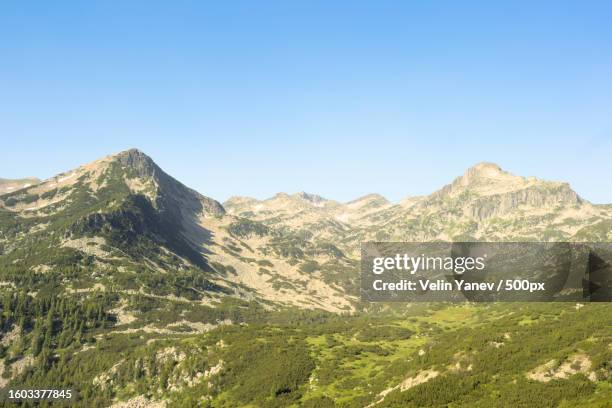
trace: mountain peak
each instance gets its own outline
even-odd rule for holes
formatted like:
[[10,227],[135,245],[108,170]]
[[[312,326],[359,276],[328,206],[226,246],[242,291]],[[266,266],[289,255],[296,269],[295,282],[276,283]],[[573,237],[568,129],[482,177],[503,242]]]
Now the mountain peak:
[[147,160],[152,160],[151,158],[142,151],[136,148],[129,148],[131,149],[124,150],[114,154],[109,155],[110,158],[121,159],[130,158],[135,159],[137,158]]
[[153,175],[158,168],[154,161],[147,155],[143,152],[135,148],[134,148],[120,152],[113,156],[114,160],[124,167],[134,170],[139,177],[145,177]]
[[521,187],[529,183],[524,177],[516,176],[504,170],[497,164],[489,162],[480,162],[467,169],[462,176],[458,177],[452,184],[453,190],[467,188],[480,190],[484,187],[488,189],[499,187],[503,189]]
[[280,193],[277,193],[272,197],[266,200],[271,200],[280,199],[284,200],[289,198],[291,196],[287,193],[283,192],[278,192]]
[[439,190],[435,195],[449,195],[453,196],[467,190],[480,195],[486,195],[497,194],[520,190],[541,182],[535,178],[529,179],[514,175],[502,169],[499,165],[489,162],[480,162],[467,169],[462,176],[457,177],[452,183]]
[[375,193],[371,193],[364,195],[357,198],[348,202],[347,204],[361,201],[380,200],[387,200],[381,194]]
[[494,163],[488,162],[480,162],[469,168],[465,172],[462,178],[463,184],[466,185],[475,179],[484,178],[495,179],[500,178],[504,178],[507,176],[514,177],[509,173],[502,170],[500,166]]
[[298,193],[294,194],[295,197],[312,203],[314,204],[324,202],[322,201],[327,201],[326,199],[318,195],[314,194],[307,193],[303,191]]
[[371,193],[348,202],[347,204],[354,207],[358,207],[369,204],[387,205],[390,202],[386,198],[379,194],[375,193]]

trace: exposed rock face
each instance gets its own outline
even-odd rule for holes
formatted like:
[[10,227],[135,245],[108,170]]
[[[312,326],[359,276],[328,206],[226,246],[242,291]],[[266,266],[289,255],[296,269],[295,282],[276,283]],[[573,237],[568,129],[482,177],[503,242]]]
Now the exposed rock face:
[[446,204],[454,200],[460,201],[459,206],[463,208],[466,215],[479,221],[494,217],[501,216],[520,209],[553,209],[560,206],[570,206],[582,204],[583,200],[565,183],[544,181],[533,178],[527,178],[516,176],[504,171],[497,165],[490,163],[479,163],[466,171],[463,175],[433,194],[424,201],[424,205],[434,206],[440,203]]
[[528,207],[544,209],[548,208],[553,209],[560,206],[570,206],[582,204],[581,198],[574,191],[570,189],[569,184],[564,184],[545,186],[530,186],[520,190],[504,193],[491,195],[476,199],[472,204],[468,206],[468,215],[479,221],[489,218],[504,215],[524,207]]
[[124,167],[128,167],[134,171],[138,177],[144,178],[149,177],[154,177],[156,172],[161,171],[151,158],[139,150],[137,149],[132,149],[119,153],[115,156],[115,160]]
[[[549,382],[556,379],[566,379],[576,374],[582,374],[588,377],[589,380],[593,381],[597,381],[598,373],[591,371],[592,363],[588,355],[582,352],[578,352],[566,358],[566,360],[559,363],[555,360],[552,360],[535,368],[526,374],[529,379],[541,382]],[[605,377],[607,373],[603,369],[600,376]]]
[[223,206],[217,201],[202,195],[194,190],[187,187],[161,170],[153,161],[149,156],[136,149],[132,149],[116,154],[115,159],[120,165],[129,169],[136,174],[130,174],[138,178],[145,179],[152,179],[158,187],[157,203],[166,205],[166,210],[171,210],[175,208],[187,207],[194,211],[203,211],[214,216],[222,216],[225,212]]
[[127,401],[122,402],[118,402],[112,405],[111,408],[164,408],[167,404],[163,401],[153,401],[149,399],[144,396],[140,395]]

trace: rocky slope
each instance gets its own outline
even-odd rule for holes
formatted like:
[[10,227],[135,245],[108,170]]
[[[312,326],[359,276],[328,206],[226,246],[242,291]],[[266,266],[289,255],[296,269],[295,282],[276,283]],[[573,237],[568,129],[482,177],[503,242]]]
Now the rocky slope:
[[12,179],[8,179],[0,178],[0,194],[3,194],[29,187],[40,182],[40,180],[36,178]]
[[[91,265],[90,271],[67,283],[68,290],[78,287],[119,288],[125,292],[135,291],[160,296],[177,296],[206,302],[217,301],[226,295],[309,308],[315,307],[334,311],[352,309],[350,298],[341,287],[328,284],[322,279],[302,270],[294,259],[280,250],[269,250],[283,238],[281,233],[254,226],[256,233],[243,232],[242,219],[227,215],[221,204],[185,186],[164,172],[144,153],[133,149],[95,161],[36,184],[0,196],[0,261],[16,269],[58,273],[77,258],[80,266]],[[175,288],[177,279],[181,279],[182,291]],[[173,274],[172,279],[166,278],[163,274]],[[316,257],[314,245],[312,260]]]

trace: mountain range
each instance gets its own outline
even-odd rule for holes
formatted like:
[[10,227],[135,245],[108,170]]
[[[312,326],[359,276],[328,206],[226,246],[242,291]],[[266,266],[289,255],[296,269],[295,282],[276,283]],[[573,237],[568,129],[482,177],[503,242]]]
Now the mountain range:
[[[155,294],[155,290],[144,276],[177,271],[189,275],[184,291],[200,302],[214,302],[227,295],[243,299],[258,299],[271,305],[284,304],[337,312],[354,310],[358,302],[358,262],[360,243],[366,241],[476,241],[609,241],[612,237],[612,206],[592,204],[575,193],[568,184],[512,175],[493,163],[478,163],[449,184],[427,196],[410,197],[394,204],[377,194],[370,194],[347,203],[343,203],[304,192],[293,194],[280,193],[266,200],[234,196],[222,204],[187,187],[161,170],[150,157],[138,150],[131,149],[93,162],[43,181],[28,179],[13,181],[2,179],[3,193],[0,197],[0,258],[6,263],[45,273],[60,267],[67,256],[96,266],[95,272],[70,282],[67,289],[74,290],[78,287],[118,287],[118,282],[132,282],[124,290]],[[50,254],[52,247],[62,249]]]

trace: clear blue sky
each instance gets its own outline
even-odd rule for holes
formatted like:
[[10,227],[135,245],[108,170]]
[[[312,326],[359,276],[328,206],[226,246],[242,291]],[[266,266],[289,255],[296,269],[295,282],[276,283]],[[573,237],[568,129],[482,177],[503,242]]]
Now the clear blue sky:
[[31,2],[9,1],[0,4],[0,178],[31,176],[45,178],[113,152],[136,146],[147,153],[167,172],[206,195],[223,200],[234,194],[265,198],[277,192],[308,191],[339,200],[349,200],[370,192],[378,192],[393,200],[432,192],[478,161],[493,161],[516,174],[568,181],[579,194],[594,202],[612,202],[612,6],[610,2],[562,1],[489,2],[442,1],[324,1],[230,2],[178,1]]

